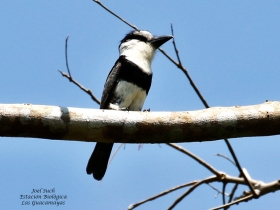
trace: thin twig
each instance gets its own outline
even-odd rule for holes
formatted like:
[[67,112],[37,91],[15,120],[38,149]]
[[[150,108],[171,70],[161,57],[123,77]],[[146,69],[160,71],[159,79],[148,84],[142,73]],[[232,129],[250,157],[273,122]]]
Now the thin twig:
[[84,87],[79,83],[72,78],[70,70],[68,63],[68,41],[69,37],[68,35],[65,41],[65,51],[66,65],[68,73],[68,74],[61,72],[63,71],[58,70],[61,74],[63,76],[69,79],[70,82],[72,82],[88,94],[89,94],[92,99],[98,104],[100,104],[100,102],[93,94],[90,89],[87,89]]
[[223,192],[218,189],[209,183],[207,183],[213,190],[217,191],[218,194],[223,194],[221,195],[230,196],[228,194],[223,191]]
[[225,195],[226,188],[227,182],[224,182],[223,185],[223,190],[222,188],[223,192],[222,194],[223,204],[226,204]]
[[252,194],[250,194],[246,196],[236,200],[230,203],[228,203],[224,205],[210,209],[212,210],[216,210],[230,207],[231,206],[237,204],[241,202],[244,202],[252,199],[253,197],[254,199],[254,195]]
[[[171,30],[173,37],[173,44],[174,48],[178,61],[178,63],[172,59],[172,62],[180,69],[181,69],[188,79],[191,85],[195,91],[202,102],[206,108],[208,108],[210,107],[206,101],[203,97],[202,95],[193,81],[188,72],[186,68],[183,67],[181,62],[179,54],[179,50],[178,50],[176,45],[175,40],[174,32],[172,24],[171,25]],[[167,55],[164,51],[160,49],[160,50],[165,56]],[[166,57],[170,60],[171,60],[170,56]]]
[[164,54],[167,58],[181,70],[182,70],[185,75],[188,79],[189,80],[190,84],[193,88],[196,93],[206,108],[209,108],[209,106],[205,99],[204,99],[202,95],[193,81],[188,72],[187,69],[182,66],[169,56],[165,51],[160,48],[158,50]]
[[171,61],[174,65],[178,67],[179,65],[176,61],[167,54],[163,49],[159,48],[158,49],[165,57],[166,55],[167,60],[168,58],[170,62]]
[[172,143],[167,143],[167,145],[172,146],[170,147],[174,148],[179,151],[189,156],[198,162],[214,174],[219,177],[220,177],[220,175],[219,171],[214,168],[203,160],[198,157],[190,152],[186,150],[182,147],[176,144]]
[[117,149],[114,153],[110,158],[108,163],[108,167],[112,161],[117,153],[118,153],[119,149],[124,145],[124,143],[120,143],[120,144]]
[[69,35],[68,35],[65,42],[65,51],[66,65],[69,76],[69,80],[72,81],[72,77],[69,69],[68,60],[68,43]]
[[62,72],[63,71],[58,70],[61,74],[63,76],[69,79],[69,81],[74,83],[76,85],[81,89],[91,96],[92,99],[98,104],[100,104],[100,102],[92,93],[90,89],[87,89],[80,84],[67,74]]
[[218,153],[216,156],[222,157],[226,159],[231,162],[234,166],[236,166],[235,162],[228,157],[222,154]]
[[188,183],[177,186],[160,193],[161,194],[158,194],[149,198],[134,204],[131,204],[128,208],[128,210],[130,210],[134,209],[140,205],[141,205],[149,201],[151,201],[163,196],[177,190],[181,189],[185,187],[191,186],[197,183],[198,183],[198,181],[194,181],[189,183]]
[[[229,199],[227,203],[231,203],[233,199],[235,191],[237,190],[239,184],[237,183],[236,182],[233,188],[231,193],[230,194]],[[225,207],[224,210],[226,210],[230,207]]]
[[98,4],[103,8],[114,16],[121,20],[121,21],[125,23],[134,29],[138,31],[140,30],[136,27],[137,26],[131,24],[119,16],[115,13],[113,12],[102,4],[99,0],[93,0],[94,2]]
[[[230,192],[230,196],[228,202],[229,204],[233,199],[234,195],[237,189],[239,184],[237,183],[236,182],[233,188],[231,194]],[[240,173],[239,177],[243,176],[241,174]]]
[[[183,67],[182,63],[180,59],[178,50],[177,49],[175,39],[172,39],[172,41],[176,54],[178,62],[178,65],[182,67]],[[173,38],[174,36],[173,25],[171,23],[171,31]]]
[[240,163],[239,162],[231,145],[228,140],[229,139],[224,139],[230,152],[231,153],[234,160],[239,171],[242,175],[242,176],[250,189],[253,194],[256,199],[258,196],[253,187],[251,183],[241,167]]
[[159,49],[167,58],[181,70],[182,70],[184,74],[185,74],[189,81],[191,85],[202,102],[206,108],[208,108],[210,107],[200,92],[190,76],[186,68],[183,67],[179,54],[179,50],[177,48],[175,39],[174,32],[172,24],[171,25],[171,30],[173,37],[173,41],[172,41],[174,48],[178,61],[179,62],[174,61],[170,56],[166,56],[168,55],[161,49]]
[[173,209],[176,205],[188,195],[196,188],[202,184],[214,181],[218,180],[217,179],[217,177],[209,177],[209,178],[202,180],[198,182],[192,186],[183,194],[177,199],[175,201],[168,209],[169,210]]

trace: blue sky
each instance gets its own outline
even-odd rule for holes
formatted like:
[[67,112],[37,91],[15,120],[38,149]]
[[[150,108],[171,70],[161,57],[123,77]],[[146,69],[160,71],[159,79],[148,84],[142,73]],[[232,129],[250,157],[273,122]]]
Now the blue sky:
[[[280,1],[159,1],[124,1],[103,1],[108,7],[139,28],[148,30],[157,35],[169,35],[171,22],[174,27],[176,40],[182,61],[210,106],[227,106],[260,104],[268,100],[279,101],[280,38]],[[86,108],[99,108],[84,92],[59,75],[58,69],[66,72],[64,52],[64,40],[69,34],[69,64],[74,78],[91,90],[100,98],[106,77],[118,56],[118,43],[131,28],[118,20],[92,1],[34,1],[11,1],[0,1],[0,68],[1,74],[0,93],[1,103],[18,104],[26,103]],[[1,188],[0,205],[2,209],[125,209],[130,204],[144,199],[174,186],[191,181],[205,178],[211,175],[208,171],[189,158],[164,145],[144,145],[140,152],[137,145],[126,145],[119,152],[108,169],[105,177],[101,183],[86,174],[85,170],[88,159],[94,147],[94,143],[22,138],[0,138],[0,184]],[[144,107],[156,111],[182,111],[204,109],[203,105],[193,91],[183,73],[158,52],[153,63],[153,83]],[[279,179],[279,136],[230,139],[243,167],[247,169],[253,178],[269,182]],[[221,170],[233,175],[238,175],[238,171],[227,161],[214,155],[218,153],[230,156],[223,141],[180,144]],[[208,209],[222,204],[221,197],[208,186],[202,186],[196,190],[175,209]],[[54,189],[57,195],[68,195],[64,207],[23,205],[20,196],[39,188]],[[279,191],[256,200],[233,207],[231,209],[273,209],[280,205]],[[185,189],[149,203],[136,209],[166,209]],[[175,59],[175,55],[171,42],[161,47]],[[220,183],[213,185],[221,189]],[[239,193],[245,188],[240,188]]]

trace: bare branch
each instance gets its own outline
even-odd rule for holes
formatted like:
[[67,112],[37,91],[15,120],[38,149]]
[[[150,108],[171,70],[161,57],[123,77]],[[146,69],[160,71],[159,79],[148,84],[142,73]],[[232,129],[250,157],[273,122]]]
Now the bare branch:
[[212,182],[217,180],[217,177],[211,177],[207,178],[198,182],[192,186],[183,194],[177,199],[175,201],[168,209],[169,210],[173,209],[176,205],[180,202],[188,195],[196,188],[202,184]]
[[69,79],[69,81],[75,84],[76,85],[85,92],[89,95],[90,95],[91,98],[98,104],[100,104],[100,101],[92,94],[91,90],[86,88],[79,83],[70,76],[68,74],[61,72],[63,71],[58,70],[61,74],[63,76]]
[[[180,59],[179,52],[177,49],[175,41],[175,39],[172,39],[172,41],[175,51],[177,58],[179,64],[177,64],[181,67],[183,67],[182,63]],[[172,36],[174,37],[173,25],[171,23],[171,28]]]
[[99,0],[92,0],[99,5],[111,14],[118,18],[119,19],[123,22],[131,27],[136,30],[139,31],[139,30],[136,26],[131,24],[119,16],[115,13],[113,12],[102,4]]
[[[194,159],[209,170],[219,178],[220,177],[224,175],[220,173],[220,172],[215,169],[209,164],[204,161],[190,152],[186,150],[178,145],[170,143],[168,143],[166,144],[180,151]],[[245,181],[250,188],[250,189],[254,196],[255,197],[259,196],[259,191],[255,191],[250,180],[252,180],[249,174],[246,170],[247,169],[241,169],[243,174],[241,175],[243,176]],[[225,199],[223,199],[223,200],[225,204]],[[237,160],[237,164],[239,164],[238,162]],[[223,191],[224,193],[224,188]],[[224,186],[225,188],[225,185]]]
[[108,167],[112,161],[113,160],[115,156],[123,145],[125,144],[121,143],[118,147],[116,151],[115,151],[113,155],[112,154],[108,162]]
[[69,35],[68,35],[65,41],[65,51],[66,65],[69,76],[70,83],[72,81],[72,77],[70,71],[68,63],[68,43]]
[[[209,108],[209,106],[205,99],[204,99],[202,95],[198,89],[194,82],[190,76],[187,69],[182,66],[169,56],[165,51],[160,48],[158,50],[164,54],[167,58],[181,70],[182,70],[182,71],[188,79],[190,83],[190,84],[193,88],[196,93],[206,108]],[[174,41],[174,36],[173,39]]]
[[[165,191],[164,192],[140,202],[130,205],[128,209],[130,210],[135,208],[140,205],[152,200],[154,200],[162,196],[187,186],[191,187],[173,203],[168,209],[172,209],[173,208],[183,199],[188,195],[197,187],[205,183],[209,185],[219,193],[221,193],[228,196],[225,192],[225,184],[228,183],[235,183],[236,185],[234,188],[232,194],[231,192],[231,197],[233,196],[235,189],[236,191],[236,186],[239,184],[248,186],[247,185],[246,181],[242,178],[238,177],[234,177],[229,175],[225,173],[221,173],[221,175],[217,176],[212,176],[199,181],[195,181],[184,185],[179,186],[175,188]],[[280,180],[277,180],[273,182],[269,183],[265,183],[261,181],[255,180],[254,180],[249,176],[247,175],[254,187],[254,191],[258,191],[258,195],[260,196],[280,190]],[[223,198],[224,202],[224,205],[214,208],[215,209],[220,209],[222,208],[227,209],[232,205],[247,201],[255,197],[253,196],[252,192],[249,192],[245,191],[241,196],[235,199],[236,200],[225,205],[225,198]],[[209,184],[213,182],[221,182],[224,184],[223,189],[223,193]],[[245,169],[242,170],[246,171]]]
[[230,152],[231,153],[233,158],[240,173],[246,182],[248,187],[249,187],[254,196],[254,197],[258,197],[257,193],[255,192],[251,182],[250,182],[248,177],[246,175],[241,167],[241,166],[230,143],[226,137],[225,139],[224,139]]
[[[206,184],[209,185],[213,190],[217,191],[218,194],[221,194],[225,196],[230,196],[226,193],[225,193],[224,189],[223,191],[221,191],[209,183]],[[224,187],[223,186],[223,188],[224,188]]]
[[247,196],[234,201],[230,203],[228,203],[224,205],[217,207],[216,207],[210,210],[216,210],[230,207],[230,206],[243,202],[245,202],[252,199],[254,197],[253,194],[251,194]]
[[216,156],[222,157],[226,159],[231,162],[234,166],[236,166],[235,162],[228,157],[222,154],[218,153]]
[[[12,105],[6,104],[0,104],[0,136],[21,137],[27,137],[84,141],[93,141],[121,143],[164,143],[208,141],[221,139],[225,137],[235,138],[239,137],[254,136],[275,135],[280,133],[279,127],[280,123],[280,102],[267,102],[263,104],[253,106],[217,108],[211,108],[197,111],[181,112],[139,112],[135,111],[123,112],[111,110],[89,109],[85,109],[62,107],[25,104],[16,104]],[[208,169],[216,173],[213,169]]]
[[66,65],[68,73],[68,74],[61,72],[63,71],[58,70],[61,74],[63,76],[69,79],[70,82],[72,82],[88,94],[89,94],[92,99],[98,104],[100,104],[100,102],[93,94],[90,89],[87,89],[84,87],[79,83],[72,78],[70,70],[68,63],[68,41],[69,37],[68,35],[65,41],[65,53]]
[[[235,193],[237,189],[239,184],[237,183],[236,182],[233,188],[232,187],[232,192],[230,194],[229,198],[228,203],[231,203],[233,199]],[[225,207],[225,210],[226,210],[230,207]],[[240,177],[242,177],[241,173],[239,176]]]
[[227,183],[225,181],[223,184],[222,194],[223,204],[226,204],[225,195],[226,187]]
[[[172,41],[177,58],[178,60],[178,64],[177,62],[173,62],[177,67],[178,68],[183,71],[183,72],[189,81],[191,86],[192,86],[194,90],[206,108],[208,108],[210,107],[200,92],[190,76],[186,68],[184,68],[181,62],[179,54],[179,50],[178,50],[175,42],[175,38],[172,24],[171,27],[171,29],[173,37],[173,41]],[[168,59],[170,60],[170,58],[168,55]],[[161,48],[160,51],[162,52]],[[167,54],[165,53],[164,53],[165,55]]]
[[[269,183],[265,183],[261,181],[253,180],[249,175],[246,170],[247,169],[243,169],[246,174],[246,175],[250,180],[250,182],[254,188],[254,190],[252,190],[257,193],[258,197],[261,196],[265,195],[269,193],[272,193],[278,190],[280,190],[280,180],[277,180],[273,182]],[[224,208],[226,209],[231,206],[242,202],[246,202],[254,198],[256,198],[252,192],[249,192],[245,191],[244,193],[233,201],[221,206],[212,209],[215,210]],[[246,184],[247,186],[247,183],[242,183],[234,182],[237,184]],[[227,179],[226,177],[226,181],[228,181],[231,179]]]
[[149,201],[151,201],[168,194],[177,190],[181,189],[185,187],[191,186],[197,183],[199,181],[194,181],[192,182],[191,182],[177,186],[167,190],[161,193],[144,200],[140,202],[133,204],[131,204],[128,208],[128,210],[131,210]]
[[218,171],[210,165],[203,160],[198,157],[192,153],[186,150],[178,145],[170,143],[168,143],[166,144],[185,154],[192,158],[200,164],[204,166],[206,168],[211,172],[217,176],[221,176],[220,175],[219,171]]

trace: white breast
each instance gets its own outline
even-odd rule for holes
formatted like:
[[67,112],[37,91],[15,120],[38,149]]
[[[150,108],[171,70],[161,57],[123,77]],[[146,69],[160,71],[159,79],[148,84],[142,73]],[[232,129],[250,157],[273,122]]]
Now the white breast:
[[123,108],[127,108],[132,111],[141,111],[147,95],[145,90],[144,90],[136,85],[133,84],[125,81],[120,81],[116,87],[114,94],[115,94],[119,95],[117,96],[123,99],[121,103],[119,104],[115,104],[119,109]]

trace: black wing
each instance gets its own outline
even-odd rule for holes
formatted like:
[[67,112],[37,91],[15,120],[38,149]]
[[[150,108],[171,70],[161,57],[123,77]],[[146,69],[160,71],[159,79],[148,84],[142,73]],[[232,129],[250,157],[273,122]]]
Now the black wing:
[[107,109],[109,104],[112,99],[113,95],[113,91],[118,83],[120,79],[121,79],[134,84],[146,91],[147,95],[148,93],[151,85],[152,79],[152,73],[149,73],[151,74],[145,72],[135,64],[132,62],[126,59],[125,56],[120,56],[111,70],[107,78],[104,88],[101,100],[100,109]]
[[108,106],[110,97],[109,99],[109,97],[112,93],[112,92],[117,84],[119,79],[120,72],[122,63],[120,57],[116,62],[108,75],[108,76],[105,83],[103,91],[101,100],[100,109],[106,109]]

